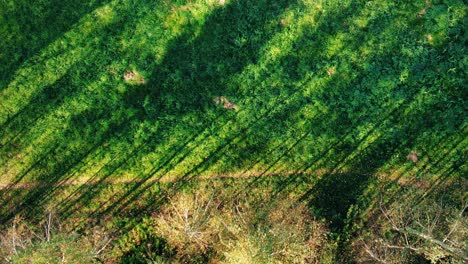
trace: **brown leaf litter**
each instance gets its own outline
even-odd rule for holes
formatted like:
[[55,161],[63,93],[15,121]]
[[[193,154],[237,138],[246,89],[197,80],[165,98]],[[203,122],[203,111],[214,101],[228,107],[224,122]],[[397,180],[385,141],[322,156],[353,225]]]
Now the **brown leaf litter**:
[[231,110],[238,110],[239,107],[235,104],[228,100],[225,96],[220,96],[222,97],[216,97],[212,100],[216,103],[214,104],[220,105],[220,103],[223,107],[223,108]]
[[146,82],[146,81],[141,74],[134,70],[132,70],[124,73],[124,79],[127,83],[132,84],[145,84]]
[[414,163],[417,163],[419,158],[418,155],[418,153],[417,152],[413,150],[414,151],[412,151],[408,154],[406,158]]

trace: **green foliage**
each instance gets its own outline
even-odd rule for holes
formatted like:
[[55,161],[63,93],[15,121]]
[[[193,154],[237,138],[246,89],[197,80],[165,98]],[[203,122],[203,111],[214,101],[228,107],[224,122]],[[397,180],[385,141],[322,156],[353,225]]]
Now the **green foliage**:
[[[148,218],[144,218],[141,222],[134,224],[132,230],[118,239],[117,244],[114,249],[109,254],[108,259],[115,259],[122,263],[166,263],[174,255],[174,251],[163,238],[158,237],[151,222]],[[127,226],[129,223],[125,223]]]
[[[79,217],[76,229],[113,217],[137,218],[156,212],[172,196],[184,188],[189,189],[195,177],[214,178],[221,176],[259,176],[245,181],[247,193],[252,186],[275,186],[275,192],[294,193],[307,201],[313,214],[327,221],[341,248],[369,218],[366,214],[376,208],[376,193],[416,181],[441,188],[466,179],[466,52],[467,6],[462,0],[403,1],[319,0],[227,0],[165,1],[161,0],[55,1],[2,0],[0,6],[0,185],[9,187],[0,192],[0,223],[9,223],[18,213],[36,223],[48,205],[53,204],[64,219]],[[149,239],[152,251],[166,252],[163,240],[136,235],[140,243]],[[131,258],[145,255],[126,241],[122,246]],[[215,102],[215,98],[224,98],[236,106],[229,108]],[[125,226],[132,231],[137,221]]]
[[96,259],[94,258],[92,245],[88,244],[82,240],[72,236],[59,235],[47,242],[42,241],[34,243],[33,245],[22,251],[17,255],[11,258],[11,263],[59,263],[63,262],[76,263],[97,263]]

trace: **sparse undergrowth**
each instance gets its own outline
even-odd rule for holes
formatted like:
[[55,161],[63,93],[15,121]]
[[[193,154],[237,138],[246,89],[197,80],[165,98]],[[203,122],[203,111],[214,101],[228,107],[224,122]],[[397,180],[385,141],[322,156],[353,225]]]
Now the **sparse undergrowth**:
[[325,224],[317,220],[309,214],[305,203],[296,203],[286,197],[278,197],[274,200],[267,196],[257,197],[253,199],[245,196],[234,198],[229,196],[217,197],[210,194],[181,194],[170,201],[154,219],[155,231],[167,240],[170,245],[176,248],[178,254],[189,261],[194,256],[206,254],[221,263],[323,263],[327,252],[329,257],[333,255],[323,249],[331,250],[330,242],[327,238],[327,230]]
[[96,263],[105,248],[109,245],[110,241],[105,234],[93,229],[94,234],[90,236],[82,236],[70,230],[63,230],[58,223],[59,219],[55,218],[50,211],[42,223],[35,225],[27,222],[19,216],[15,218],[10,226],[0,233],[0,262],[3,263],[90,263]]
[[[77,233],[57,216],[51,211],[39,223],[31,224],[18,217],[0,235],[1,250],[0,255],[5,262],[20,263],[46,263],[63,261],[89,263],[98,261],[108,263],[349,263],[353,261],[360,263],[462,263],[466,256],[466,205],[461,194],[452,188],[426,196],[420,191],[414,189],[400,190],[399,195],[405,198],[388,201],[380,192],[377,205],[368,208],[364,215],[356,218],[362,208],[351,206],[348,211],[348,219],[339,234],[333,223],[311,214],[307,199],[298,199],[302,193],[286,195],[276,193],[270,188],[282,180],[271,180],[267,185],[259,185],[246,191],[241,189],[244,184],[234,181],[231,186],[222,181],[201,183],[176,194],[157,210],[136,218],[131,217],[104,219],[97,225],[80,227],[81,231]],[[344,217],[338,211],[336,217]]]

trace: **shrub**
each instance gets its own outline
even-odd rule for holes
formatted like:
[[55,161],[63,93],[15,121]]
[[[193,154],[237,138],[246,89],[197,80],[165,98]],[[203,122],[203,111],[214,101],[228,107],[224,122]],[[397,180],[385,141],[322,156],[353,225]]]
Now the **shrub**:
[[422,193],[413,190],[413,197],[399,200],[387,205],[380,203],[380,214],[366,231],[354,244],[359,256],[358,259],[363,262],[369,261],[385,263],[462,263],[468,260],[466,234],[468,223],[465,216],[465,212],[467,207],[466,203],[454,203],[443,197],[425,197],[424,201],[415,198]]
[[130,219],[124,219],[120,225],[122,225],[122,230],[126,230],[125,226],[134,226],[128,232],[124,231],[115,244],[111,251],[106,256],[106,262],[115,263],[169,263],[174,254],[173,250],[164,239],[159,236],[155,235],[155,233],[152,220],[148,217],[144,217],[142,220]]
[[170,245],[175,248],[179,259],[188,259],[192,261],[194,256],[202,256],[221,263],[318,263],[331,252],[332,248],[328,242],[325,224],[313,218],[308,212],[305,203],[295,203],[286,197],[280,197],[273,199],[264,195],[257,198],[247,197],[235,198],[224,195],[180,194],[172,199],[154,218],[155,231],[166,239]]

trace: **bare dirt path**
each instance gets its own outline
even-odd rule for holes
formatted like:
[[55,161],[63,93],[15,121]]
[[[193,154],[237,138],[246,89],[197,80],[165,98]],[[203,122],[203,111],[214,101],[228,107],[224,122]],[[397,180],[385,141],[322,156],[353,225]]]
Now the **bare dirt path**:
[[[290,172],[272,173],[257,171],[252,171],[239,173],[225,174],[212,174],[188,177],[188,179],[184,179],[166,180],[159,178],[142,179],[130,178],[101,180],[97,179],[93,180],[88,180],[84,179],[80,180],[66,180],[57,182],[52,185],[62,187],[95,185],[100,184],[124,184],[144,182],[147,183],[168,183],[186,180],[191,181],[209,180],[230,179],[242,179],[264,177],[269,177],[282,176],[286,177],[296,175],[306,175],[321,176],[329,172],[322,170],[312,172],[304,172],[298,171]],[[0,191],[9,190],[24,189],[26,190],[38,187],[51,185],[50,183],[36,182],[21,182],[17,183],[0,183]],[[345,174],[349,172],[342,172],[339,174]]]

